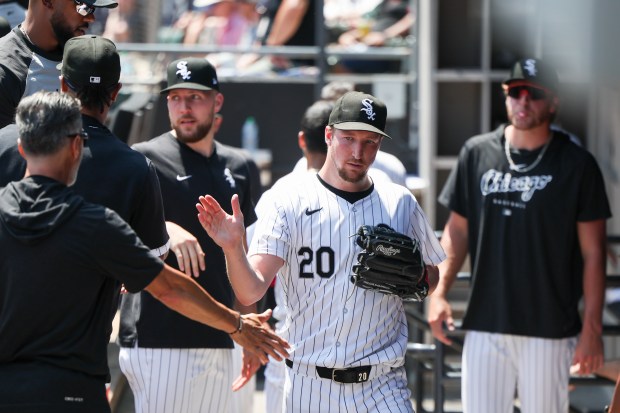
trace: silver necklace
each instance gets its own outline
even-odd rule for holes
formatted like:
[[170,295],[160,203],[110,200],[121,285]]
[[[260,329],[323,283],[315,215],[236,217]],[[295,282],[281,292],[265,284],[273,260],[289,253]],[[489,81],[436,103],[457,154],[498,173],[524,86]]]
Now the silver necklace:
[[30,38],[28,34],[25,29],[24,29],[22,25],[19,26],[20,30],[26,38],[31,44],[34,44]]
[[540,163],[550,144],[553,138],[553,134],[544,145],[538,156],[533,163],[524,167],[515,164],[515,163],[511,157],[509,143],[507,138],[505,138],[505,142],[504,147],[506,156],[511,170],[521,173],[525,173],[530,171],[536,167]]

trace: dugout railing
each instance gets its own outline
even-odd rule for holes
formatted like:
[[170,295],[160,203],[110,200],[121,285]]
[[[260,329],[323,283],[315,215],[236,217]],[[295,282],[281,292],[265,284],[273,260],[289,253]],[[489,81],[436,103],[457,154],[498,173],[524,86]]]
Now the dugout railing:
[[[457,413],[463,410],[451,410],[445,406],[449,399],[458,401],[451,403],[452,407],[460,405],[460,382],[461,378],[460,361],[463,345],[464,331],[460,329],[461,319],[455,319],[456,330],[447,334],[453,341],[453,345],[447,345],[430,337],[430,327],[427,321],[424,303],[417,303],[405,305],[411,335],[407,350],[407,363],[409,367],[409,380],[415,403],[416,413]],[[596,375],[580,376],[571,375],[570,384],[573,388],[588,386],[613,386],[614,382],[606,377]],[[605,400],[589,399],[586,407],[571,403],[570,413],[600,413],[605,404]],[[604,322],[603,329],[603,337],[620,336],[620,324]],[[459,272],[453,288],[467,289],[471,277],[469,272]],[[620,287],[620,274],[608,274],[606,280],[606,287]],[[609,244],[620,244],[620,236],[608,236]],[[426,409],[424,403],[430,400],[434,403],[431,409]],[[453,390],[452,398],[446,397],[448,390]],[[515,406],[515,412],[519,412],[518,406]]]

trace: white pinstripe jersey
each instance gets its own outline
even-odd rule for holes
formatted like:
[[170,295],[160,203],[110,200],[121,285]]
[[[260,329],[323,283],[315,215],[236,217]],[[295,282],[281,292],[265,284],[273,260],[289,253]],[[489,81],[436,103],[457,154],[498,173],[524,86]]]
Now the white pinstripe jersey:
[[405,187],[390,183],[380,184],[368,196],[351,204],[328,189],[314,176],[302,177],[292,184],[280,186],[272,197],[275,207],[259,217],[248,255],[261,254],[276,255],[286,262],[277,275],[285,294],[286,318],[282,335],[294,347],[291,356],[295,366],[314,365],[339,368],[352,366],[385,364],[392,367],[403,366],[408,334],[407,325],[402,302],[400,298],[355,287],[350,280],[351,270],[361,249],[353,236],[360,225],[386,224],[398,231],[419,239],[422,246],[424,259],[427,264],[437,264],[445,258],[443,251],[415,198]]

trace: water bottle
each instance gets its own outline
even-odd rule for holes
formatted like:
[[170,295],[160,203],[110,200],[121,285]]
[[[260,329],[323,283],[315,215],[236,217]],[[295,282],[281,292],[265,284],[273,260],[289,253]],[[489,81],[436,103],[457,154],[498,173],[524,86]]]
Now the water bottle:
[[246,118],[246,119],[242,127],[242,135],[241,140],[242,148],[252,152],[256,151],[258,148],[258,132],[258,126],[254,117],[250,116]]

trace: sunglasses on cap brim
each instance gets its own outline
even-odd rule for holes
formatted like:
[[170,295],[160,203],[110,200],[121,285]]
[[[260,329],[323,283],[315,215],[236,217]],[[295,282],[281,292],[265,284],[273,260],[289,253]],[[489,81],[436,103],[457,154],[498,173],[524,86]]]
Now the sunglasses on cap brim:
[[85,17],[89,15],[94,13],[96,9],[96,7],[77,0],[73,0],[76,6],[76,12],[82,16]]

